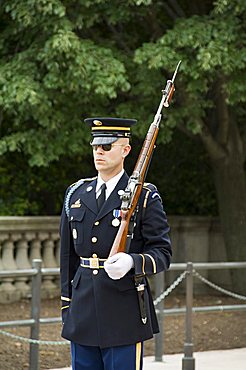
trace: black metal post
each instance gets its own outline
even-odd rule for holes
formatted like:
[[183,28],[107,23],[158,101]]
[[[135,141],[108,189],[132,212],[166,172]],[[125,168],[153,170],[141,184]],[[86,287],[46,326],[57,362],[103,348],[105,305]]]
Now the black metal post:
[[[164,300],[163,300],[155,306],[158,311],[157,315],[159,326],[160,331],[159,333],[155,335],[155,361],[162,362],[163,350],[164,344],[164,335],[163,326],[164,316],[163,312],[164,308]],[[155,295],[157,299],[164,290],[165,285],[165,281],[164,272],[161,272],[156,275],[155,276]]]
[[[34,259],[32,262],[32,268],[37,270],[37,272],[32,278],[31,295],[32,293],[31,300],[31,317],[34,321],[34,323],[31,327],[30,339],[34,339],[39,340],[40,314],[41,287],[41,267],[42,261],[38,259]],[[29,370],[39,370],[39,345],[35,343],[31,343],[30,345],[29,368]]]
[[193,354],[192,331],[192,317],[193,295],[193,266],[192,262],[188,262],[187,265],[187,271],[188,273],[186,277],[186,314],[185,335],[184,352],[184,356],[182,360],[182,370],[194,370],[195,368],[195,359],[193,358]]

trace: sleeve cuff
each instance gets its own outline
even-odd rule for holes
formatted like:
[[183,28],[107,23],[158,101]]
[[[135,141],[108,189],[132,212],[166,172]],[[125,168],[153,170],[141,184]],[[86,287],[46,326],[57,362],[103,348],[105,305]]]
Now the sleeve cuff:
[[139,276],[140,275],[144,276],[145,275],[151,275],[156,273],[157,272],[157,268],[155,260],[153,256],[149,254],[133,254],[135,253],[131,254],[134,262],[135,275]]
[[131,254],[131,256],[133,259],[134,263],[135,275],[144,275],[146,274],[145,269],[145,256],[142,254],[136,254],[135,253]]

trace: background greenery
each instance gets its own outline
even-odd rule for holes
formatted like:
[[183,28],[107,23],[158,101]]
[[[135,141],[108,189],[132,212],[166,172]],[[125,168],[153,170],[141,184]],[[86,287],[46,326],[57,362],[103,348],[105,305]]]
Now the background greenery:
[[[22,2],[13,0],[1,2],[0,47],[0,176],[1,180],[0,197],[0,215],[43,215],[60,213],[65,188],[78,179],[95,174],[89,145],[90,135],[83,122],[83,118],[95,115],[133,117],[140,121],[134,130],[132,158],[127,162],[127,171],[131,171],[149,124],[153,118],[161,97],[161,90],[174,71],[179,57],[183,60],[177,80],[177,91],[172,105],[164,118],[148,179],[156,184],[163,196],[168,214],[188,214],[217,215],[216,195],[208,156],[198,140],[194,142],[190,135],[198,130],[195,118],[198,110],[209,104],[200,97],[207,83],[199,74],[209,72],[207,55],[205,72],[195,65],[189,64],[187,58],[195,55],[194,38],[198,30],[202,42],[209,30],[198,23],[209,17],[216,5],[226,12],[229,4],[225,1],[137,1],[109,1],[105,0],[89,1],[29,0]],[[183,98],[179,91],[184,89],[190,74],[194,74],[188,89],[195,100]],[[159,51],[162,38],[168,32],[169,39],[173,33],[170,50]],[[188,117],[184,130],[190,129],[189,135],[178,127],[173,133],[174,126]],[[188,55],[181,55],[176,47],[189,49]],[[152,55],[157,59],[150,65],[144,60]],[[156,50],[152,53],[151,48],[154,41]],[[189,27],[183,25],[184,21],[189,22]]]
[[[0,199],[0,209],[1,215],[52,215],[60,213],[66,187],[80,178],[96,175],[91,154],[86,154],[82,152],[72,156],[62,156],[59,160],[51,162],[47,167],[29,166],[25,157],[21,154],[9,153],[1,158],[0,174],[1,178]],[[215,190],[211,176],[209,164],[204,153],[199,145],[195,145],[181,134],[175,135],[173,141],[164,146],[157,145],[146,181],[155,183],[161,192],[165,206],[169,214],[217,215],[217,210]],[[132,143],[133,147],[131,157],[126,160],[126,170],[130,175],[143,141],[135,136]],[[184,157],[184,143],[187,151]]]

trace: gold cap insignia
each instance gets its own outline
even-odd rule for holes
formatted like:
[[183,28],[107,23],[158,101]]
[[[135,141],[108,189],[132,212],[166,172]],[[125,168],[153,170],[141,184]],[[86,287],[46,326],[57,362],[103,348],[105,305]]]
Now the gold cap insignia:
[[98,120],[93,120],[93,124],[95,124],[97,126],[101,126],[102,124],[102,122]]

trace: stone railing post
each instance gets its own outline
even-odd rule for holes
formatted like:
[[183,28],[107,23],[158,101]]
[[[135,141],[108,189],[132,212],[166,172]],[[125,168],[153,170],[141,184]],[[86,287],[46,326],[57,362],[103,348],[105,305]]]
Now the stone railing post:
[[[31,268],[31,264],[29,263],[28,254],[28,248],[27,233],[23,233],[20,235],[16,236],[17,241],[16,246],[16,257],[15,259],[17,268],[20,269],[29,269]],[[15,285],[17,289],[21,294],[22,297],[27,297],[30,292],[30,288],[28,284],[28,278],[24,277],[17,277],[16,280]]]
[[[3,270],[2,256],[3,250],[3,241],[8,238],[8,235],[6,234],[0,234],[0,270]],[[0,297],[4,296],[3,295],[4,290],[3,283],[4,282],[0,281]],[[1,304],[1,300],[0,298],[0,302]]]
[[[13,270],[17,269],[17,268],[14,257],[14,239],[12,235],[10,234],[11,235],[6,235],[6,239],[4,239],[2,246],[2,264],[3,270]],[[21,298],[21,293],[17,290],[13,283],[14,282],[14,278],[8,277],[9,278],[4,278],[2,282],[2,287],[3,293],[0,299],[0,303],[17,301]]]
[[[51,237],[54,243],[54,255],[56,267],[59,267],[60,265],[60,236],[58,232],[51,234]],[[56,285],[60,292],[60,276],[58,276],[54,278],[54,281]]]
[[37,259],[41,260],[41,251],[42,247],[40,237],[39,239],[39,234],[37,231],[35,234],[34,232],[33,238],[29,239],[30,247],[30,257],[29,255],[30,262],[35,259]]
[[[43,266],[47,268],[52,268],[57,267],[56,261],[55,258],[55,244],[51,234],[48,234],[46,238],[43,243]],[[54,278],[53,276],[45,275],[43,278],[43,286],[45,291],[45,295],[50,298],[57,296],[57,286],[54,282]]]

